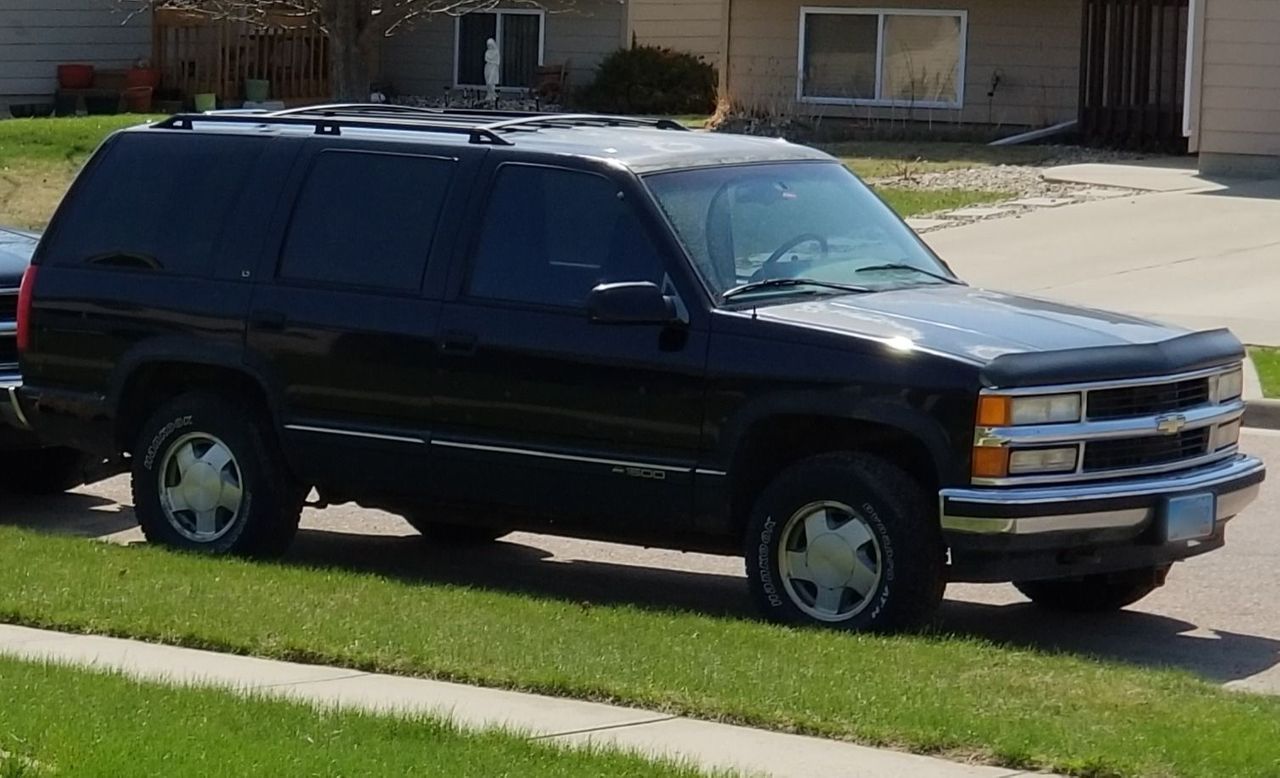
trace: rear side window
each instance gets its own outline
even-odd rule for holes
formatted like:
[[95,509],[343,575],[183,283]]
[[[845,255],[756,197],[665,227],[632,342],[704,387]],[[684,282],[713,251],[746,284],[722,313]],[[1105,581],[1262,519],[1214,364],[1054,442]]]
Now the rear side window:
[[64,219],[60,219],[44,261],[55,265],[85,264],[155,270],[180,275],[208,275],[226,222],[266,145],[261,139],[155,131],[123,134],[112,143],[85,186],[79,188]]
[[281,259],[279,274],[284,279],[347,287],[356,286],[408,292],[418,290],[454,168],[452,160],[408,155],[334,150],[320,154],[298,198]]
[[593,287],[606,282],[645,281],[660,283],[664,276],[662,260],[638,218],[635,207],[608,178],[592,173],[562,169],[510,164],[500,168],[485,214],[480,240],[473,257],[468,292],[473,297],[561,307],[580,307]]

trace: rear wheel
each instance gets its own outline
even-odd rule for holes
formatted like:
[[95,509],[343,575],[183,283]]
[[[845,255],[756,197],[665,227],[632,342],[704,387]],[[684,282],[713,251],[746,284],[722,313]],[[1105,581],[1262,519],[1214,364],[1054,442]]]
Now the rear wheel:
[[1016,582],[1014,587],[1036,604],[1051,610],[1082,613],[1120,610],[1139,601],[1163,584],[1169,566],[1145,568],[1114,573],[1089,575],[1074,578]]
[[750,590],[764,616],[783,623],[817,625],[853,630],[896,631],[921,627],[933,619],[945,589],[944,550],[939,526],[919,485],[899,468],[867,454],[844,453],[818,456],[800,462],[783,471],[760,495],[748,525],[746,558]]
[[85,472],[88,461],[83,453],[68,448],[46,448],[29,451],[0,453],[0,490],[16,494],[39,495],[57,494],[85,483]]
[[280,464],[282,460],[267,422],[241,404],[211,394],[193,393],[174,398],[156,411],[143,427],[133,454],[132,482],[135,510],[147,541],[180,549],[219,554],[274,556],[284,552],[297,530],[303,498],[302,491]]
[[430,519],[418,514],[408,514],[403,517],[428,542],[449,545],[481,545],[492,542],[507,534],[506,530],[477,525],[451,523]]

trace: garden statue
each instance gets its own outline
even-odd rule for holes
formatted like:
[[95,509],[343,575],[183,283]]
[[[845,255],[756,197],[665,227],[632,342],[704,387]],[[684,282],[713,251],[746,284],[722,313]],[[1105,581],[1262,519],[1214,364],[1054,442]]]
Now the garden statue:
[[500,75],[501,54],[494,38],[488,38],[485,55],[484,76],[486,87],[486,98],[488,102],[496,105],[497,97],[497,87]]

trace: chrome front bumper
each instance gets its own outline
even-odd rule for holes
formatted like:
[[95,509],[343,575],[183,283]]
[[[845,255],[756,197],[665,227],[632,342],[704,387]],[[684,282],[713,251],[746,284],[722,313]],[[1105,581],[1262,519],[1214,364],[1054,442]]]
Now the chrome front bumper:
[[22,431],[28,431],[32,428],[18,401],[18,390],[21,386],[20,376],[0,375],[0,424],[4,424]]
[[1265,464],[1255,457],[1239,455],[1232,459],[1190,470],[1149,477],[1094,483],[1012,488],[964,488],[944,489],[939,492],[942,529],[951,537],[963,538],[1041,536],[1051,533],[1099,533],[1111,536],[1123,535],[1136,536],[1154,520],[1166,497],[1207,491],[1216,495],[1216,517],[1219,523],[1236,515],[1256,498],[1265,475]]

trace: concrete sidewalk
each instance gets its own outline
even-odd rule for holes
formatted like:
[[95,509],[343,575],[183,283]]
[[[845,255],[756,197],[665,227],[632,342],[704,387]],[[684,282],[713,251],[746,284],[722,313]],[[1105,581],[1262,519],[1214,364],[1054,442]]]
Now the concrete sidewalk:
[[137,641],[54,632],[0,624],[0,655],[120,672],[131,677],[188,685],[212,686],[303,701],[320,706],[337,706],[389,714],[410,712],[445,717],[467,728],[502,728],[526,733],[531,739],[574,745],[589,744],[687,760],[705,769],[733,770],[756,775],[810,777],[891,778],[1007,778],[1031,774],[1020,771],[955,763],[933,758],[820,739],[695,720],[649,711],[537,695],[321,666],[305,665],[152,644]]

